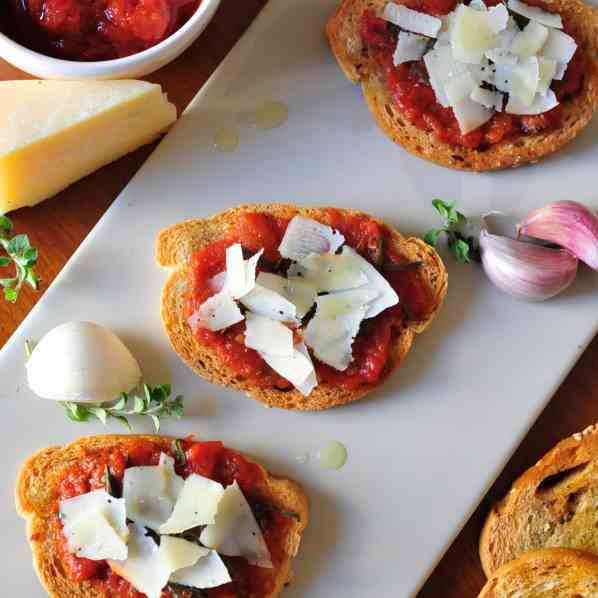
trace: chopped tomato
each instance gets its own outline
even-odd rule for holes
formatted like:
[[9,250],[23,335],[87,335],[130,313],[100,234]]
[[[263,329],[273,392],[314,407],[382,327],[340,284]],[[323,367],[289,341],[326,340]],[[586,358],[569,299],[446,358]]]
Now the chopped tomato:
[[216,441],[210,442],[195,442],[186,452],[186,456],[188,464],[188,472],[195,473],[205,477],[212,478],[220,456],[223,450],[223,446],[222,442]]

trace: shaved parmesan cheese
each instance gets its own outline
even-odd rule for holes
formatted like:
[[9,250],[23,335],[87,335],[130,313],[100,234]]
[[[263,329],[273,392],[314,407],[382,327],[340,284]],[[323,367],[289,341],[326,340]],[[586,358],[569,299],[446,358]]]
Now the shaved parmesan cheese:
[[452,107],[453,106],[469,96],[478,85],[469,71],[448,80],[445,84],[445,92]]
[[208,282],[209,289],[215,294],[220,292],[225,289],[226,285],[226,271],[223,271],[209,279]]
[[514,69],[516,65],[510,64],[495,64],[494,80],[494,84],[497,89],[502,92],[509,93],[511,89],[511,81]]
[[312,349],[316,357],[321,361],[340,371],[345,371],[353,359],[352,350],[352,344],[359,330],[360,325],[366,314],[366,308],[359,308],[354,311],[337,317],[333,319],[329,319],[318,316],[318,312],[311,320],[306,328],[304,336],[305,343]]
[[164,535],[160,537],[160,543],[158,555],[161,561],[161,565],[165,567],[171,572],[181,569],[193,566],[199,559],[207,555],[210,551],[194,542],[190,542],[182,538]]
[[395,66],[397,66],[406,62],[419,61],[423,56],[427,49],[429,39],[420,35],[404,31],[400,31],[398,37],[398,42],[393,57],[393,62]]
[[207,589],[212,588],[229,583],[232,581],[225,564],[223,562],[216,551],[210,550],[206,556],[199,559],[193,566],[181,569],[172,574],[170,578],[171,582],[190,587],[202,589]]
[[293,354],[293,332],[281,323],[264,316],[248,312],[246,318],[245,345],[261,353],[266,353],[273,356],[283,356],[291,357]]
[[519,58],[516,54],[514,54],[509,50],[502,48],[497,48],[486,51],[485,56],[495,64],[508,64],[513,65],[518,62]]
[[311,254],[335,253],[345,240],[340,231],[334,230],[331,227],[301,216],[295,216],[289,223],[287,227],[283,238],[278,250],[281,256],[295,261],[299,261]]
[[263,272],[259,274],[256,282],[262,286],[278,293],[284,297],[295,306],[297,318],[302,319],[308,312],[314,303],[317,294],[315,287],[298,277],[286,278],[273,274]]
[[241,244],[237,243],[230,246],[226,249],[226,268],[227,276],[226,283],[229,293],[235,298],[239,298],[244,292],[246,288],[246,277],[245,262],[243,256],[243,252]]
[[271,355],[267,353],[259,353],[262,357],[271,368],[301,391],[310,376],[315,376],[315,371],[309,355],[306,355],[295,346],[291,356],[283,356]]
[[510,97],[514,97],[522,104],[528,106],[532,103],[538,90],[539,80],[539,63],[538,58],[534,56],[514,66],[511,76],[511,81],[509,93]]
[[252,290],[255,283],[255,277],[257,264],[263,252],[263,249],[254,255],[246,262],[243,258],[243,254],[241,245],[237,243],[230,246],[226,249],[226,289],[234,299],[239,299]]
[[345,246],[341,255],[353,258],[359,265],[367,279],[368,287],[378,292],[378,297],[369,304],[364,318],[370,318],[374,317],[389,307],[396,305],[399,301],[398,295],[389,283],[371,263],[365,259],[349,246]]
[[160,598],[163,589],[167,584],[171,572],[164,564],[159,555],[159,548],[152,538],[147,535],[144,526],[134,523],[129,525],[128,555],[126,560],[108,560],[108,564],[115,573],[129,582],[135,589],[144,594],[149,598]]
[[568,64],[573,57],[577,49],[577,44],[573,38],[564,32],[553,29],[550,29],[547,40],[541,52],[544,57],[554,60],[559,63]]
[[193,315],[189,318],[188,323],[194,332],[198,326],[214,331],[222,330],[231,326],[243,320],[244,318],[236,303],[226,289],[209,298],[205,301]]
[[384,9],[383,18],[386,20],[398,26],[402,29],[429,37],[436,38],[442,26],[442,21],[438,18],[425,13],[412,10],[402,5],[397,5],[393,3],[387,3]]
[[227,487],[219,505],[215,523],[206,527],[200,535],[200,540],[203,545],[216,550],[226,556],[242,556],[252,565],[267,568],[273,567],[269,551],[261,530],[246,499],[236,480],[234,483]]
[[557,13],[550,13],[538,7],[528,5],[518,0],[508,0],[508,6],[509,10],[546,26],[558,29],[562,29],[563,26],[561,16]]
[[559,103],[554,92],[550,88],[545,95],[537,94],[531,103],[527,105],[514,96],[510,96],[509,100],[506,107],[506,112],[519,115],[534,115],[541,114],[550,110],[551,110],[560,104]]
[[123,498],[126,504],[127,517],[136,522],[156,531],[166,522],[171,515],[176,502],[184,483],[183,479],[175,473],[173,463],[166,459],[164,452],[161,456],[162,463],[157,466],[141,466],[126,468],[123,479]]
[[504,98],[503,94],[497,91],[493,91],[480,87],[476,87],[471,93],[470,97],[473,101],[478,103],[487,108],[491,108],[499,112],[503,110],[503,106]]
[[506,28],[499,32],[497,36],[497,47],[505,49],[510,49],[513,41],[516,36],[520,31],[519,27],[513,17],[509,17],[508,23]]
[[274,320],[297,323],[295,305],[289,301],[279,293],[256,283],[253,289],[241,299],[241,303],[255,314],[261,315]]
[[480,11],[484,11],[484,12],[488,10],[486,4],[482,1],[484,0],[471,0],[470,4],[469,2],[469,7],[476,10]]
[[479,64],[486,51],[496,46],[496,33],[489,23],[488,13],[480,12],[460,3],[456,11],[454,24],[451,33],[451,43],[453,58],[461,62],[473,64]]
[[424,57],[424,63],[426,67],[431,85],[434,91],[437,101],[444,107],[449,107],[449,102],[444,90],[444,83],[449,78],[447,74],[447,65],[453,62],[452,53],[450,46],[436,46],[433,50],[427,53]]
[[358,309],[366,309],[369,304],[380,295],[377,290],[365,286],[360,288],[352,290],[333,293],[318,297],[317,302],[317,315],[322,318],[331,319],[348,314]]
[[493,32],[497,34],[508,27],[509,19],[509,13],[506,7],[502,3],[489,8],[487,16],[488,23]]
[[546,94],[556,73],[557,67],[556,61],[540,57],[538,58],[539,66],[539,79],[537,93],[544,95]]
[[324,255],[311,255],[290,267],[287,274],[291,278],[298,277],[307,282],[315,288],[317,292],[328,292],[355,288],[367,283],[368,279],[362,271],[360,266],[360,262],[351,256],[322,254]]
[[556,69],[555,73],[553,77],[554,80],[563,80],[567,70],[568,64],[557,62],[556,65]]
[[59,502],[59,515],[65,530],[75,521],[92,513],[99,513],[105,517],[108,522],[122,539],[126,540],[128,534],[128,530],[126,522],[127,514],[125,500],[113,497],[104,490],[100,489]]
[[295,350],[299,352],[307,358],[312,366],[312,370],[308,376],[302,384],[296,386],[297,390],[305,396],[309,396],[313,390],[318,384],[316,373],[311,357],[308,350],[306,346],[303,342],[295,344]]
[[536,55],[546,42],[549,34],[548,28],[534,21],[530,21],[523,31],[519,32],[514,39],[510,50],[515,54],[523,58],[527,58]]
[[123,560],[127,558],[127,545],[123,539],[109,522],[105,515],[98,511],[93,511],[80,516],[76,519],[65,524],[63,530],[69,550],[79,557],[95,560],[114,559]]
[[467,71],[473,78],[476,84],[479,84],[483,82],[492,83],[494,78],[494,67],[485,56],[480,63],[476,65],[470,64],[466,65]]
[[197,474],[192,474],[185,480],[176,502],[171,516],[159,529],[160,534],[177,534],[197,526],[210,524],[214,522],[214,517],[224,490],[221,484]]
[[452,106],[455,117],[457,119],[461,133],[464,135],[478,128],[487,122],[492,118],[494,111],[485,107],[474,101],[468,96]]

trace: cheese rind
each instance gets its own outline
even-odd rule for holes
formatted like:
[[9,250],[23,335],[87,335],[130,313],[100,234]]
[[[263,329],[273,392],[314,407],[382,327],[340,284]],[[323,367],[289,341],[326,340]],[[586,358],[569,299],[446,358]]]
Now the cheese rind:
[[133,80],[116,81],[12,81],[0,82],[0,102],[2,109],[0,116],[0,214],[22,207],[34,205],[48,198],[101,167],[152,141],[176,120],[176,107],[166,99],[159,85]]

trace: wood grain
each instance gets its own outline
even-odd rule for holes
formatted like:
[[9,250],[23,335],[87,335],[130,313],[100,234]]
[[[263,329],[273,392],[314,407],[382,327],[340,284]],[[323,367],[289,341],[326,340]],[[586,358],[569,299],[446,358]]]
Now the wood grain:
[[[485,582],[477,554],[477,541],[483,519],[492,501],[502,496],[516,476],[532,465],[560,439],[584,428],[598,419],[598,336],[590,346],[525,439],[498,479],[439,564],[417,598],[475,598]],[[16,306],[0,302],[0,347],[4,344],[34,305],[81,242],[136,172],[154,147],[148,146],[106,167],[76,184],[58,196],[34,208],[16,211],[10,215],[18,232],[26,232],[34,245],[40,249],[39,272],[43,280],[39,294],[25,288]],[[148,78],[162,84],[180,111],[185,107],[268,0],[223,0],[220,10],[201,38],[179,59]],[[24,74],[0,61],[0,79],[27,78]]]

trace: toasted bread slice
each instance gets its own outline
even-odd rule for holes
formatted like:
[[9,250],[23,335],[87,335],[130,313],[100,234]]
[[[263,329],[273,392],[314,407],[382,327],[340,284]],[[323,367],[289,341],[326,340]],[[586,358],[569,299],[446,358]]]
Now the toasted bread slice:
[[[447,273],[441,260],[435,250],[420,239],[403,237],[398,231],[378,220],[374,220],[390,231],[395,250],[410,261],[422,261],[420,272],[433,300],[433,305],[425,320],[406,322],[397,332],[383,377],[375,384],[364,385],[355,390],[348,390],[321,382],[307,398],[295,389],[285,391],[274,388],[260,388],[239,377],[236,372],[223,363],[215,351],[200,344],[194,337],[185,317],[184,308],[190,273],[188,262],[190,255],[196,250],[221,238],[230,226],[234,224],[240,214],[247,211],[268,213],[279,217],[290,218],[298,214],[325,223],[329,223],[325,210],[318,208],[310,208],[279,204],[263,205],[248,205],[230,209],[211,218],[193,220],[175,225],[161,232],[157,240],[156,255],[158,264],[173,270],[165,284],[162,294],[161,314],[165,328],[173,348],[179,355],[198,375],[211,382],[242,390],[249,396],[271,407],[304,410],[322,410],[359,399],[381,384],[390,373],[400,365],[410,349],[416,334],[422,332],[434,318],[444,299],[447,289]],[[337,210],[346,214],[363,214],[352,210]]]
[[343,0],[327,23],[327,34],[331,48],[340,66],[351,82],[360,83],[369,108],[381,129],[395,142],[414,154],[443,166],[464,170],[483,171],[502,169],[536,161],[562,147],[574,138],[589,122],[598,106],[598,9],[587,5],[580,0],[543,0],[542,4],[545,9],[561,14],[567,29],[575,38],[586,58],[587,68],[582,89],[576,96],[563,103],[563,119],[559,129],[511,137],[482,151],[442,143],[432,133],[420,129],[403,116],[388,92],[385,77],[363,43],[360,32],[360,19],[365,10],[372,10],[380,15],[389,0]]
[[[95,450],[117,448],[132,439],[140,438],[169,445],[172,438],[152,435],[101,435],[81,438],[75,442],[64,447],[52,447],[41,450],[25,462],[18,476],[15,495],[17,512],[27,521],[27,536],[31,546],[35,570],[42,585],[52,598],[101,598],[105,596],[92,581],[71,581],[66,575],[58,555],[56,527],[58,522],[56,507],[58,481],[64,471]],[[293,519],[287,534],[282,540],[285,557],[282,563],[276,563],[272,573],[272,589],[261,598],[276,598],[291,576],[291,561],[297,553],[303,532],[307,526],[309,505],[308,499],[300,485],[293,481],[273,475],[262,468],[266,476],[266,487],[261,489],[276,508],[297,514],[297,518]]]
[[505,565],[495,572],[485,585],[477,598],[593,598],[598,595],[598,556],[583,551],[568,549],[545,549],[531,552]]
[[598,427],[592,426],[584,431],[560,442],[535,465],[524,473],[513,485],[506,497],[493,507],[487,518],[481,535],[479,549],[482,565],[488,577],[504,564],[531,550],[550,547],[576,548],[598,553]]

